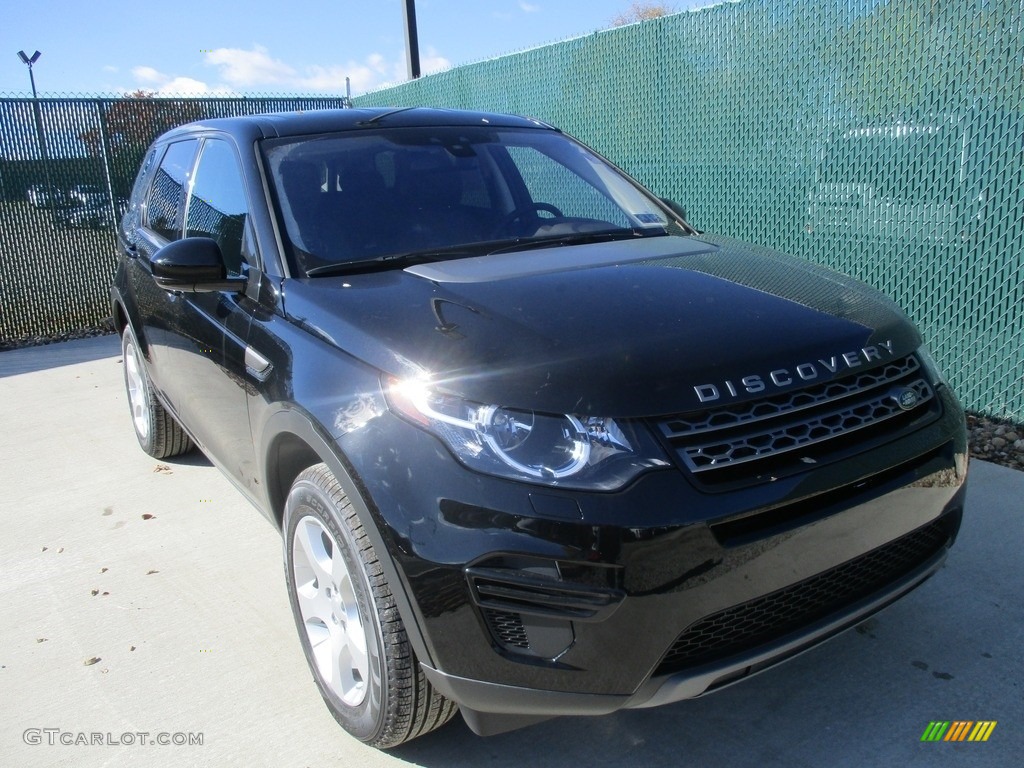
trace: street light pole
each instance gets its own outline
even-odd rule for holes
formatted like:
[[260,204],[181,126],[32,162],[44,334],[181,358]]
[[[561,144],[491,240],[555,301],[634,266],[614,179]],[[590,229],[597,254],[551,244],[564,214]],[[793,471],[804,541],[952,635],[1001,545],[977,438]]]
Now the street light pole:
[[33,65],[39,58],[41,56],[41,52],[37,50],[31,57],[27,56],[24,51],[19,51],[18,54],[23,63],[27,65],[29,71],[33,97],[33,99],[37,99],[37,95],[33,72]]
[[30,58],[23,50],[19,50],[18,55],[22,62],[28,67],[33,97],[33,104],[37,135],[46,183],[46,197],[48,206],[55,221],[54,209],[57,203],[56,191],[51,183],[46,147],[39,103],[34,79],[33,66],[41,56],[41,52],[36,50]]

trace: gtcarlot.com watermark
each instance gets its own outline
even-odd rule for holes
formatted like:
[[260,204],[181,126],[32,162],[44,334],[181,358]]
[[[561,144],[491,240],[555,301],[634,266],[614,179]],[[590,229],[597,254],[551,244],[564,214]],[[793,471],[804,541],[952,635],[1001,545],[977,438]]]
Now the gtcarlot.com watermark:
[[71,746],[202,746],[204,742],[204,732],[145,732],[141,731],[116,733],[106,732],[67,731],[60,728],[28,728],[23,733],[23,740],[26,745]]

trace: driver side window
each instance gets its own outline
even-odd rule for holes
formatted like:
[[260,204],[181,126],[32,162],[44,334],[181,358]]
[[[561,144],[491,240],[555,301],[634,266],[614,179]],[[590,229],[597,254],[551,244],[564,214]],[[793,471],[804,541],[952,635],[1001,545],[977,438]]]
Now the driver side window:
[[220,139],[206,139],[193,178],[192,190],[188,205],[186,224],[186,236],[201,236],[213,238],[220,247],[229,274],[238,275],[242,273],[243,256],[242,241],[248,215],[248,208],[243,181],[237,157],[231,144]]
[[147,203],[146,222],[149,228],[169,241],[180,239],[184,212],[185,193],[194,156],[198,143],[197,139],[172,143],[167,149],[156,173]]

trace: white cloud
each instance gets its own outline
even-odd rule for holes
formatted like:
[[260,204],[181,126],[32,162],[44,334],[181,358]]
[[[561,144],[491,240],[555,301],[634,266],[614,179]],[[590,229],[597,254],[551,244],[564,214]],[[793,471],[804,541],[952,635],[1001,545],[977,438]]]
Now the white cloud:
[[425,56],[421,56],[421,70],[425,73],[433,73],[443,71],[452,67],[451,61],[440,55],[433,47],[428,47],[427,51]]
[[536,4],[529,3],[521,1],[519,2],[519,6],[522,11],[526,13],[535,13],[541,11],[541,6]]
[[118,73],[119,71],[118,67],[111,65],[106,65],[102,68],[104,72],[111,73]]
[[204,59],[207,64],[211,64],[220,68],[220,75],[223,80],[235,86],[244,87],[287,84],[295,78],[297,72],[284,62],[271,58],[266,48],[257,45],[251,50],[224,48],[216,49],[205,54]]
[[152,67],[144,66],[138,66],[131,70],[133,76],[142,84],[150,84],[157,85],[170,79],[168,76],[161,73]]
[[353,74],[353,65],[324,67],[317,65],[306,69],[304,76],[294,81],[295,85],[299,86],[302,90],[315,91],[344,91],[346,76],[352,78]]
[[234,95],[230,88],[223,86],[211,87],[204,82],[192,78],[179,76],[169,80],[158,88],[157,95],[164,96],[223,96]]
[[[272,56],[266,47],[254,45],[251,50],[221,48],[204,53],[203,63],[216,71],[213,77],[200,79],[183,75],[163,73],[150,66],[137,66],[130,71],[137,82],[135,87],[155,91],[161,95],[233,95],[242,90],[250,93],[295,91],[345,94],[346,78],[350,80],[352,92],[357,95],[386,85],[406,81],[407,75],[404,51],[398,51],[390,58],[376,51],[361,61],[351,60],[344,63],[330,63],[310,65],[300,69]],[[421,55],[421,69],[426,75],[452,67],[451,61],[429,46]]]

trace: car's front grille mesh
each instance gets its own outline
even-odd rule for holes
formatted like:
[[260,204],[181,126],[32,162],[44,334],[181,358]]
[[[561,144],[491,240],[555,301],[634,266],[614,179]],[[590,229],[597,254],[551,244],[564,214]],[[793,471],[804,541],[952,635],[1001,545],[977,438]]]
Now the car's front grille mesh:
[[829,450],[816,445],[869,428],[898,417],[913,418],[927,408],[935,393],[922,374],[918,360],[913,356],[908,356],[869,371],[800,390],[733,406],[724,406],[662,420],[657,426],[688,471],[712,482],[716,471],[751,464],[751,474],[757,473],[758,465],[795,451],[805,454],[792,459],[794,463],[814,464]]
[[949,534],[943,521],[938,521],[848,562],[786,588],[705,617],[688,627],[671,646],[654,674],[665,675],[732,656],[758,647],[824,618],[874,593],[911,572],[948,544]]

